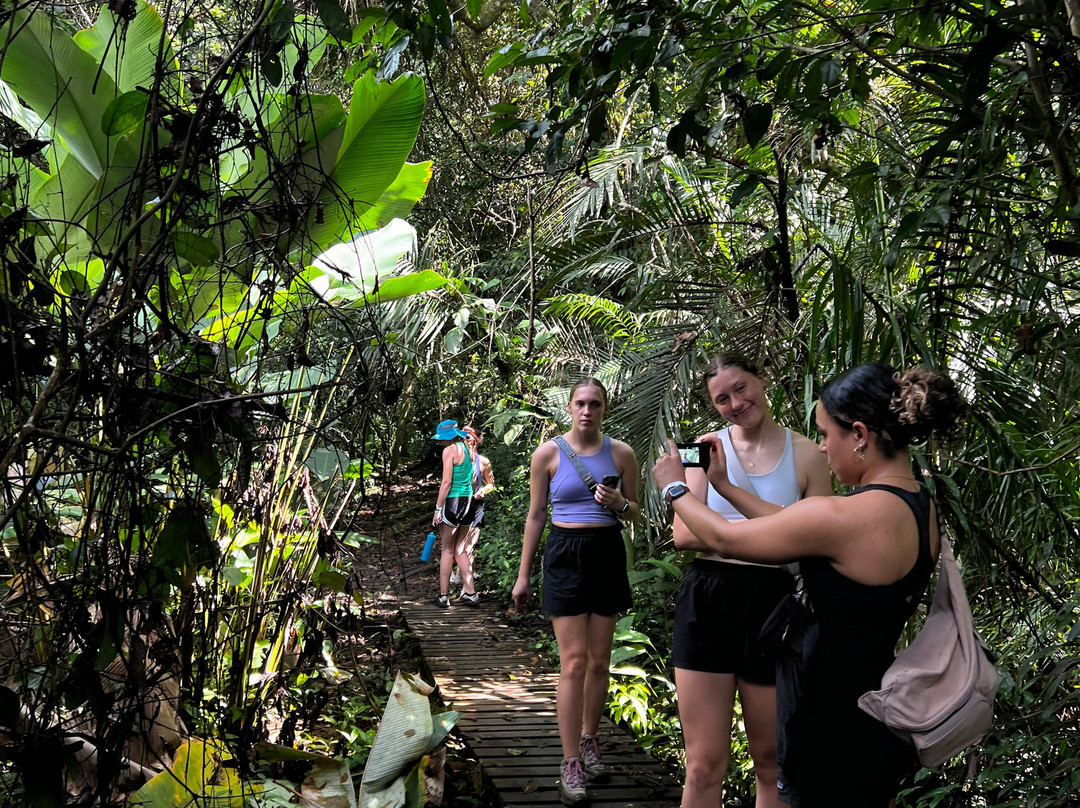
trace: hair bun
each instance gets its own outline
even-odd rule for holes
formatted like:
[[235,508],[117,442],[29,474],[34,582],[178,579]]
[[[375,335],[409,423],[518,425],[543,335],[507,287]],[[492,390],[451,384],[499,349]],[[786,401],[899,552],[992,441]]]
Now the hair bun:
[[932,434],[947,442],[954,436],[961,416],[966,409],[966,404],[952,379],[938,372],[924,368],[914,368],[902,374],[896,374],[897,389],[890,403],[890,409],[896,414],[898,423],[908,439],[913,442],[923,441]]

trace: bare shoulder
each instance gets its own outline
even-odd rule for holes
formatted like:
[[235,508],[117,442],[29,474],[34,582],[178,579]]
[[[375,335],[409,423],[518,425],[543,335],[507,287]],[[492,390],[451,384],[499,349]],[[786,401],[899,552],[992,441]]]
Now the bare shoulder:
[[552,440],[547,440],[535,449],[533,455],[533,464],[541,463],[545,464],[549,463],[555,459],[559,452],[557,444]]
[[810,522],[826,525],[833,531],[841,543],[846,542],[851,535],[867,533],[879,525],[892,524],[891,520],[898,512],[897,508],[907,510],[907,506],[901,498],[884,491],[866,491],[853,496],[811,496],[790,505],[785,510],[804,517]]
[[636,456],[631,447],[625,442],[612,438],[611,443],[613,456],[617,459],[627,460],[637,465]]
[[800,434],[792,432],[792,441],[794,462],[803,496],[824,496],[832,493],[832,483],[827,462],[824,455],[820,450],[817,444]]
[[849,498],[832,496],[810,496],[784,508],[776,518],[783,521],[784,527],[789,528],[796,540],[811,554],[834,559],[843,554],[845,544],[849,543],[850,537],[864,532],[866,516],[861,508]]
[[795,431],[791,431],[792,442],[793,450],[797,459],[808,456],[821,456],[819,449],[818,444],[813,441],[804,435]]

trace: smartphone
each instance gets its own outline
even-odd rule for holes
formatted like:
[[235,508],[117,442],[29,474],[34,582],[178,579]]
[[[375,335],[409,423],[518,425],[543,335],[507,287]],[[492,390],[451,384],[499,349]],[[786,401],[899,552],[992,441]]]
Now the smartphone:
[[600,483],[606,487],[613,488],[617,487],[620,479],[619,475],[615,474],[608,474],[601,479]]
[[711,443],[707,442],[699,443],[678,443],[677,445],[682,464],[687,467],[699,467],[705,469],[709,467]]

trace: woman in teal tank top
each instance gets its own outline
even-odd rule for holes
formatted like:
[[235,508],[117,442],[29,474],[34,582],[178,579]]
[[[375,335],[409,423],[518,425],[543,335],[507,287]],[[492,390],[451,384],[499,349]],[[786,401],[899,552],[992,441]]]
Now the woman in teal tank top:
[[[458,428],[456,420],[444,420],[438,426],[432,439],[445,443],[442,453],[443,474],[432,523],[439,534],[441,547],[439,580],[440,592],[434,601],[439,607],[448,608],[450,603],[448,594],[456,547],[466,541],[473,522],[472,515],[477,501],[473,497],[474,486],[473,455],[466,443],[467,433]],[[479,602],[475,592],[469,592],[463,589],[463,600],[473,604]]]

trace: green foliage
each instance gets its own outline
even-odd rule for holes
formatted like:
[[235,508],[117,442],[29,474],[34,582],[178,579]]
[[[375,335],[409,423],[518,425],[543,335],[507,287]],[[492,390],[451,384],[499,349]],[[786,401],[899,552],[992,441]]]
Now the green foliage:
[[[158,771],[188,731],[228,739],[227,752],[239,758],[264,731],[266,703],[285,681],[334,684],[340,676],[320,614],[352,594],[334,527],[358,482],[342,480],[346,467],[363,468],[362,453],[315,454],[344,412],[357,362],[353,352],[312,339],[310,329],[329,318],[371,338],[357,312],[439,288],[447,281],[434,271],[407,274],[416,232],[402,221],[426,190],[431,164],[407,164],[423,114],[426,93],[416,75],[379,83],[371,73],[356,77],[349,103],[312,91],[311,75],[326,47],[326,30],[285,3],[254,7],[217,21],[213,39],[187,39],[214,17],[214,10],[158,9],[141,2],[101,9],[93,28],[71,36],[50,9],[35,3],[9,13],[0,64],[0,105],[9,125],[0,132],[0,265],[0,383],[3,387],[2,575],[5,596],[0,676],[22,710],[9,726],[56,749],[47,766],[19,772],[29,804],[45,804],[67,790],[74,799],[138,786],[139,774]],[[177,779],[169,774],[152,787],[158,804],[175,803]],[[188,780],[187,796],[235,786],[216,777]],[[340,19],[324,4],[321,13],[340,31]]]

